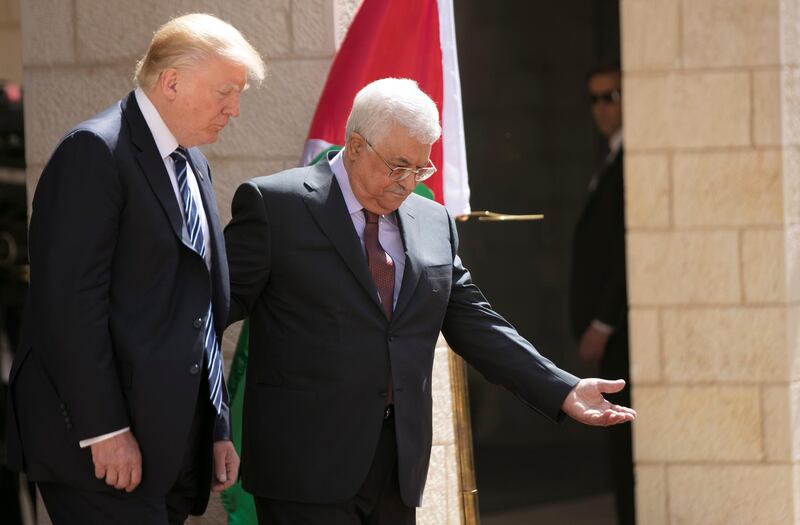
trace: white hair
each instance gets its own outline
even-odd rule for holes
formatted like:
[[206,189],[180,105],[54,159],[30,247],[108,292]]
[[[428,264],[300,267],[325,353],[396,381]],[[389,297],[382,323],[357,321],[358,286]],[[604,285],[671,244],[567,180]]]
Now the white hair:
[[413,79],[385,78],[373,82],[361,89],[355,97],[352,109],[347,122],[345,131],[346,141],[355,131],[373,144],[379,143],[396,125],[406,129],[410,135],[423,144],[432,144],[438,140],[441,134],[441,127],[439,123],[439,112],[433,100],[421,90]]

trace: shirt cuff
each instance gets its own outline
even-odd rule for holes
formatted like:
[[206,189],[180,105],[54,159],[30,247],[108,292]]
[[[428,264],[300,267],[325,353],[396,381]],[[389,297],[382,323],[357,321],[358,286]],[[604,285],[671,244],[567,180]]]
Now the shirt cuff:
[[593,319],[591,323],[591,327],[600,332],[604,334],[609,335],[614,332],[614,327],[601,321],[597,319]]
[[111,438],[121,434],[130,430],[130,427],[126,427],[116,431],[92,438],[80,441],[79,444],[80,448],[86,448],[92,445]]

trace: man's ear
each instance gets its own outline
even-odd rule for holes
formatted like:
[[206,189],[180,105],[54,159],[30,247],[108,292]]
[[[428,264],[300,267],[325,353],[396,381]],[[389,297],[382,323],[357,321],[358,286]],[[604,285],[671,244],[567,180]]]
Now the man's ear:
[[350,161],[355,161],[361,154],[361,153],[366,146],[366,143],[364,139],[360,134],[353,132],[350,136],[346,141],[345,152]]
[[172,101],[176,98],[178,86],[179,78],[178,70],[174,68],[169,68],[162,71],[159,76],[157,84],[160,91],[167,99]]

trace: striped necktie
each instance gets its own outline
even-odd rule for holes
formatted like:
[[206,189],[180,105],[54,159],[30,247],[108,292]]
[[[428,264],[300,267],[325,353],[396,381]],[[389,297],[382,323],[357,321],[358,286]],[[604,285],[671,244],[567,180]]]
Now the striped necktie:
[[[183,212],[191,246],[201,257],[205,259],[206,247],[197,206],[192,196],[187,179],[188,174],[187,163],[188,154],[184,148],[179,147],[170,155],[174,162],[176,178],[180,193]],[[218,415],[221,411],[223,382],[222,362],[219,344],[214,325],[212,305],[210,300],[207,311],[203,319],[203,345],[206,361],[211,401]]]

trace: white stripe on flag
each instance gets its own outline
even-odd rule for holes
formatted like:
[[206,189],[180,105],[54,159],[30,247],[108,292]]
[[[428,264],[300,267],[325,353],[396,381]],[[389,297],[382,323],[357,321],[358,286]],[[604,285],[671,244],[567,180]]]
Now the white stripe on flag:
[[440,22],[440,42],[442,54],[443,94],[443,114],[442,118],[443,136],[443,196],[445,205],[449,212],[454,215],[470,212],[468,178],[461,94],[452,0],[437,0]]

